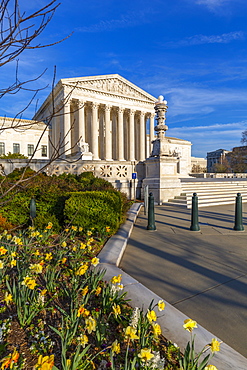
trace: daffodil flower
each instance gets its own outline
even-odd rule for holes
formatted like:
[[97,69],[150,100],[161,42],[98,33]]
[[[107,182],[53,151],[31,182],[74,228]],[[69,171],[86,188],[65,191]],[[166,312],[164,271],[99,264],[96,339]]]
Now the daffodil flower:
[[195,328],[197,328],[197,322],[191,319],[186,319],[184,322],[184,326],[183,324],[184,329],[190,331],[188,332],[193,332],[191,331]]
[[154,357],[154,354],[151,353],[151,349],[146,348],[142,348],[144,349],[141,349],[141,351],[138,355],[139,359],[140,357],[142,361],[147,362]]

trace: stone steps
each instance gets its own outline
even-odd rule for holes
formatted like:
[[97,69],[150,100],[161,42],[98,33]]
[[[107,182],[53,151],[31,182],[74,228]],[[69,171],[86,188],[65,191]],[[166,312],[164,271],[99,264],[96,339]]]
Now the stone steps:
[[193,193],[197,193],[198,197],[198,207],[202,207],[218,205],[234,204],[236,200],[237,193],[241,194],[243,203],[247,202],[247,181],[222,181],[205,182],[199,181],[193,182],[182,182],[182,190],[181,195],[167,201],[170,203],[176,205],[184,206],[191,209],[192,199]]

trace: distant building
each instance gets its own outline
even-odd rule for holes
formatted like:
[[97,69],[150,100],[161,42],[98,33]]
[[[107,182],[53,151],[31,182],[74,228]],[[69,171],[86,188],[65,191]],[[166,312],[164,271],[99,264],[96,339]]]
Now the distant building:
[[25,155],[27,157],[33,156],[34,159],[49,159],[49,147],[48,142],[49,130],[44,123],[37,122],[33,120],[19,119],[10,118],[4,117],[0,117],[0,155],[6,155],[9,153],[17,153]]
[[218,164],[222,164],[228,153],[230,153],[231,152],[224,149],[220,149],[210,152],[207,153],[207,171],[208,173],[213,172],[215,172],[215,165]]
[[195,157],[191,156],[191,172],[194,173],[202,173],[207,171],[207,159],[198,157]]

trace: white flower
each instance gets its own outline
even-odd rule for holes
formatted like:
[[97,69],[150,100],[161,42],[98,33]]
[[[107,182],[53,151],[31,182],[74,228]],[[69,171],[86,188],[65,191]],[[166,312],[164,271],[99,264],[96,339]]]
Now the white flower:
[[133,310],[132,316],[130,322],[130,324],[128,324],[136,329],[138,324],[138,322],[140,315],[140,309],[137,307],[136,306]]

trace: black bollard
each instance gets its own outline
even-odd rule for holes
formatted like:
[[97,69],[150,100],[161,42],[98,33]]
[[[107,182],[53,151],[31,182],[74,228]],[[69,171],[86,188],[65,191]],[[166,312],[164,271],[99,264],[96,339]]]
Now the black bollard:
[[196,193],[193,193],[192,202],[191,219],[191,223],[190,230],[193,231],[200,231],[200,228],[198,220],[198,197]]
[[32,223],[33,221],[33,220],[36,216],[36,204],[34,198],[32,198],[30,204],[30,216]]
[[236,198],[235,209],[235,224],[233,229],[237,231],[244,231],[244,227],[242,221],[242,198],[241,193],[238,193]]
[[148,221],[147,230],[156,230],[155,222],[154,211],[154,197],[152,193],[149,194],[148,203]]

